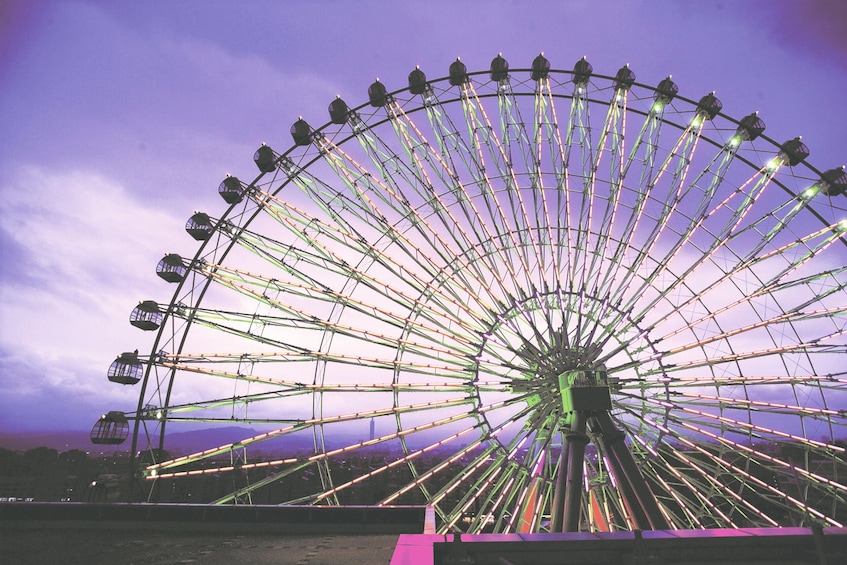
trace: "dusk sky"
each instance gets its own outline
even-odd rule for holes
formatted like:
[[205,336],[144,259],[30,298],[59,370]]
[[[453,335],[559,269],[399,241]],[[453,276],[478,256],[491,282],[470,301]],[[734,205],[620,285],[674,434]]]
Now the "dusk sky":
[[134,409],[138,391],[107,382],[106,370],[118,352],[149,349],[153,336],[131,327],[127,319],[134,305],[145,298],[167,303],[174,289],[155,276],[155,265],[166,251],[192,257],[197,245],[182,228],[195,209],[218,214],[225,208],[215,189],[226,174],[254,178],[253,152],[264,141],[281,152],[292,144],[288,127],[301,115],[314,126],[328,121],[327,105],[338,93],[353,106],[365,101],[368,87],[377,76],[391,89],[405,87],[409,72],[418,64],[431,78],[443,76],[458,55],[471,70],[483,70],[500,51],[513,68],[527,67],[541,50],[556,68],[570,69],[584,55],[599,74],[611,74],[628,62],[642,84],[656,84],[670,73],[685,97],[697,99],[714,89],[727,114],[739,118],[757,109],[768,126],[767,135],[781,142],[801,134],[812,152],[809,161],[822,171],[847,163],[847,3],[837,0],[483,2],[479,1],[408,2],[278,1],[240,3],[213,1],[155,2],[8,0],[0,2],[0,338],[0,431],[88,430],[102,412]]

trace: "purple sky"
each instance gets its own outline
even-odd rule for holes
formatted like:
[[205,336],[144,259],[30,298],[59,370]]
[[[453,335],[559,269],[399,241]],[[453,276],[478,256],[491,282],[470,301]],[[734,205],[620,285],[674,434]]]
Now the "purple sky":
[[432,78],[446,75],[449,64],[459,55],[472,71],[486,68],[499,51],[514,67],[526,67],[541,50],[555,67],[569,69],[584,54],[600,74],[611,74],[628,61],[642,83],[655,84],[671,73],[683,96],[697,99],[713,89],[724,104],[724,112],[738,118],[758,109],[772,139],[785,140],[801,134],[811,150],[810,162],[822,170],[847,163],[847,35],[847,4],[839,0],[500,2],[387,2],[300,1],[250,2],[247,7],[219,1],[149,2],[6,0],[0,3],[0,250],[0,430],[88,429],[103,411],[132,409],[138,391],[107,382],[105,372],[117,352],[148,348],[153,337],[128,325],[128,313],[140,299],[167,301],[173,289],[154,275],[154,267],[165,251],[192,256],[197,245],[182,229],[194,209],[218,213],[224,209],[215,189],[226,173],[254,177],[253,151],[264,141],[282,151],[292,143],[287,129],[300,114],[315,126],[328,120],[326,105],[339,93],[353,106],[365,100],[368,85],[378,76],[391,89],[405,86],[408,73],[418,64]]

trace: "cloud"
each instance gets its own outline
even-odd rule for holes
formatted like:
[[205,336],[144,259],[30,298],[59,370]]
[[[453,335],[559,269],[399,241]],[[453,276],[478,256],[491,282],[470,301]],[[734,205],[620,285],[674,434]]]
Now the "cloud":
[[[2,366],[0,399],[15,399],[14,407],[55,403],[57,409],[69,399],[88,395],[101,401],[126,395],[107,390],[105,372],[112,358],[121,351],[134,348],[144,337],[126,321],[133,305],[147,293],[166,301],[170,289],[153,274],[157,261],[181,234],[182,219],[146,205],[125,192],[120,184],[93,173],[78,171],[51,173],[28,167],[6,179],[0,208],[3,236],[16,251],[5,259],[0,286],[3,299],[0,306]],[[193,241],[183,232],[185,245]],[[74,408],[74,416],[85,418]],[[9,417],[9,406],[3,419]]]

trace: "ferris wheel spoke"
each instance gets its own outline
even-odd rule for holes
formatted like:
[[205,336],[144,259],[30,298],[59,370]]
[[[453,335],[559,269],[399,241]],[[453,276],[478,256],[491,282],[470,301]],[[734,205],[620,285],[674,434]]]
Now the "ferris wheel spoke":
[[[739,514],[743,508],[768,524],[774,526],[778,524],[774,519],[762,511],[746,499],[744,495],[738,492],[739,487],[728,483],[731,470],[718,464],[707,467],[702,463],[685,454],[673,446],[668,446],[668,455],[659,459],[663,464],[662,470],[676,476],[688,491],[692,492],[708,515],[716,516],[722,519],[724,524],[734,528],[738,527],[737,522],[732,517]],[[694,471],[694,477],[686,477],[675,470],[681,466]],[[672,457],[674,461],[670,461],[665,457]],[[651,465],[655,462],[650,460]]]
[[[295,182],[308,194],[322,202],[331,219],[344,228],[340,230],[305,213],[269,194],[263,196],[262,202],[272,204],[273,208],[267,208],[297,236],[313,247],[316,245],[316,236],[323,236],[343,246],[342,251],[348,248],[359,249],[364,259],[376,260],[381,265],[392,264],[392,268],[397,260],[389,258],[347,221],[338,219],[333,201],[342,202],[341,210],[357,213],[361,221],[360,228],[367,233],[377,228],[376,237],[381,240],[384,236],[400,244],[395,246],[411,262],[399,263],[392,270],[397,273],[416,275],[415,270],[409,271],[410,266],[420,267],[426,277],[417,279],[425,284],[438,277],[444,266],[454,260],[449,246],[431,226],[426,230],[421,228],[428,225],[418,212],[404,209],[395,210],[395,215],[406,217],[412,214],[418,219],[412,223],[416,232],[441,261],[436,261],[403,233],[401,226],[392,223],[367,194],[382,194],[384,185],[371,186],[374,176],[336,147],[328,146],[335,151],[327,150],[323,153],[340,178],[346,182],[357,198],[351,199],[346,195],[333,189],[328,184],[302,172],[295,177]],[[333,258],[337,263],[346,264],[348,260],[325,246],[321,246],[325,255]],[[463,287],[474,300],[481,300],[470,282],[465,282]],[[486,278],[483,272],[478,272],[474,282],[483,288],[487,288]],[[455,272],[456,283],[465,277],[462,270]],[[331,199],[327,200],[324,193],[332,194]],[[361,189],[362,182],[368,190]],[[352,172],[347,168],[348,164],[353,168]],[[467,269],[476,268],[471,264]]]
[[[453,208],[458,208],[471,226],[476,225],[481,216],[474,203],[473,195],[467,191],[480,185],[484,193],[493,189],[485,174],[485,164],[480,161],[482,154],[474,151],[468,144],[463,135],[453,123],[449,113],[445,111],[433,92],[424,103],[437,144],[439,162],[448,167],[448,172],[453,184],[450,190],[456,203],[450,207],[448,201],[443,203],[448,213]],[[472,237],[463,235],[471,246],[479,242],[484,250],[482,256],[488,269],[494,277],[502,294],[514,296],[521,287],[514,287],[521,280],[525,280],[530,289],[534,287],[529,272],[517,273],[509,254],[513,250],[518,254],[520,246],[506,245],[499,247],[491,244],[497,239],[485,223],[479,222],[479,232]],[[461,221],[452,216],[446,225],[448,230],[464,234]],[[462,182],[463,170],[473,181],[469,183]],[[509,284],[499,273],[504,269],[508,274]],[[435,147],[430,145],[431,151],[435,152]]]
[[[457,171],[436,152],[424,138],[414,145],[412,164],[398,164],[402,161],[391,148],[363,132],[357,136],[373,163],[382,173],[384,181],[391,184],[391,189],[384,185],[384,192],[397,195],[397,199],[407,208],[407,213],[415,216],[416,220],[413,225],[420,233],[422,226],[437,238],[442,231],[450,234],[458,249],[450,251],[450,246],[441,241],[451,257],[461,256],[465,250],[478,244],[488,246],[486,254],[496,251],[490,244],[491,237],[480,236],[476,230],[487,231],[481,223],[482,218],[473,206]],[[495,265],[486,262],[484,271],[476,262],[462,266],[474,274],[477,280],[492,294],[487,280],[491,279],[505,290],[505,281],[501,278]],[[410,199],[403,195],[403,187],[396,176],[411,175],[405,184],[412,187],[421,186],[427,189],[424,195],[424,201],[431,210],[431,214],[425,214],[410,205]],[[422,165],[423,161],[432,164],[439,173],[435,175],[447,181],[444,196],[440,195],[431,182]],[[455,193],[467,223],[462,223],[453,213],[450,201],[444,199]],[[388,111],[403,112],[399,107],[387,104]],[[439,223],[433,225],[427,221],[427,215]],[[393,168],[386,165],[389,161],[399,165]]]
[[[694,408],[695,404],[681,401],[669,403],[653,398],[645,398],[644,401],[659,406],[673,405],[672,411],[679,417],[682,412],[692,415],[697,425],[704,425],[712,429],[721,430],[728,425],[735,433],[772,442],[790,444],[794,442],[802,442],[808,450],[823,453],[845,453],[845,448],[831,443],[818,441],[780,430],[775,429],[762,425],[725,416],[724,411],[730,408],[737,408],[736,403],[749,406],[753,402],[742,399],[726,399],[721,403],[704,403],[705,408],[720,409],[714,413]],[[838,415],[835,411],[830,410],[800,409],[814,413],[828,412],[832,415]],[[689,395],[695,398],[714,399],[715,397],[700,395]],[[673,394],[674,399],[684,395]]]
[[[533,134],[528,131],[512,86],[512,81],[507,77],[498,83],[497,94],[500,129],[499,155],[495,160],[502,176],[507,182],[506,193],[510,209],[521,212],[514,215],[519,237],[531,238],[532,246],[537,252],[534,258],[527,257],[526,262],[535,262],[539,271],[539,280],[545,281],[543,286],[550,287],[558,286],[557,275],[561,270],[560,264],[567,257],[554,242],[558,241],[562,232],[562,217],[560,213],[556,214],[557,229],[553,233],[551,214],[546,204],[546,192],[541,182],[543,177],[538,156],[543,138],[542,130],[552,136],[547,140],[551,144],[550,163],[556,183],[556,199],[560,199],[563,191],[565,174],[561,143],[556,129],[555,112],[551,98],[544,96],[544,79],[536,81],[535,92],[536,117]],[[524,188],[518,177],[528,177],[529,187],[534,198],[540,195],[543,199],[543,212],[537,219],[531,216],[524,198]],[[549,246],[550,266],[546,264],[547,251],[545,245],[532,236],[536,230]],[[524,244],[523,249],[528,252],[530,248]]]
[[[300,251],[286,250],[294,253],[298,260],[303,260],[317,269],[329,270],[341,275],[360,280],[368,280],[369,287],[381,293],[394,292],[385,283],[364,275],[364,270],[350,265],[349,251],[353,251],[386,269],[392,279],[401,289],[408,287],[408,291],[397,290],[401,295],[414,293],[425,297],[441,312],[462,312],[468,315],[463,318],[470,321],[476,320],[478,312],[471,309],[471,305],[481,299],[470,286],[458,284],[458,279],[454,278],[449,285],[437,284],[445,275],[436,262],[407,240],[402,247],[413,261],[412,265],[421,266],[420,273],[415,269],[410,269],[410,264],[401,262],[364,241],[335,230],[330,225],[320,225],[320,233],[327,236],[331,245],[322,245],[314,237],[310,241],[310,246],[320,250],[320,257],[316,258],[311,254]],[[293,225],[289,222],[292,231],[299,231],[315,223],[315,219],[307,218]],[[484,303],[479,307],[488,308]],[[333,248],[339,245],[343,246],[338,249]]]
[[[279,202],[281,208],[287,216],[298,220],[293,225],[291,221],[286,222],[289,229],[299,235],[312,230],[316,232],[308,240],[311,247],[319,249],[324,257],[330,258],[334,265],[340,265],[344,271],[351,272],[348,252],[353,249],[364,259],[371,260],[388,269],[400,284],[405,286],[410,285],[419,292],[425,287],[435,301],[441,297],[440,289],[433,289],[433,281],[441,277],[442,265],[450,261],[442,253],[436,250],[442,261],[436,261],[405,236],[395,230],[390,231],[390,237],[401,243],[398,247],[409,261],[403,262],[386,254],[355,232],[349,233],[338,230],[303,213],[286,204]],[[462,302],[469,296],[475,301],[481,300],[470,283],[459,285],[460,277],[447,289],[462,288],[463,294],[455,296],[444,296],[445,303],[461,309]],[[328,243],[322,246],[315,236],[325,236]],[[359,269],[351,273],[359,273],[363,269]]]
[[[734,281],[734,277],[738,277],[739,273],[750,272],[753,267],[760,263],[771,264],[766,260],[773,257],[781,257],[778,267],[779,271],[766,281],[760,282],[758,287],[739,289],[735,292],[742,297],[716,312],[709,312],[705,315],[691,321],[687,327],[692,327],[715,318],[719,312],[731,311],[740,304],[753,303],[755,299],[768,295],[776,295],[783,287],[790,288],[803,283],[799,281],[783,280],[803,264],[838,240],[838,230],[825,228],[789,244],[785,247],[751,261],[737,263],[731,268],[723,272],[698,292],[690,290],[684,294],[689,298],[683,301],[675,301],[676,310],[683,311],[713,292],[718,292],[725,288],[725,283]],[[641,307],[639,316],[655,307],[659,299],[673,291],[686,276],[691,276],[693,269],[674,278],[675,282],[667,290],[666,294],[656,298]],[[793,248],[800,248],[808,250],[797,254],[788,264],[784,261],[787,251]],[[817,299],[816,293],[811,292],[803,296],[810,302]],[[812,275],[809,282],[817,279],[819,275]],[[817,242],[809,246],[806,242]],[[830,289],[826,293],[833,293]],[[821,238],[825,233],[827,237]]]
[[[410,452],[384,465],[328,490],[291,502],[295,503],[317,503],[338,493],[383,473],[400,465],[406,464],[428,452],[449,445],[452,441],[461,438],[474,431],[478,426],[472,426],[428,445]],[[443,463],[446,467],[482,444],[481,440],[476,440],[470,444],[458,450],[449,463]],[[396,493],[377,505],[384,505],[389,504],[403,493]],[[495,449],[490,447],[487,451],[489,453]],[[413,487],[419,486],[413,483]]]
[[[222,475],[231,486],[212,503],[280,502],[324,505],[426,503],[434,507],[441,532],[536,532],[559,528],[558,473],[579,406],[597,402],[578,479],[570,478],[567,527],[601,532],[664,524],[679,528],[841,525],[847,520],[845,447],[847,375],[840,360],[847,355],[845,252],[847,174],[840,168],[821,173],[805,161],[809,151],[798,138],[780,145],[762,135],[764,124],[754,113],[739,121],[728,117],[712,93],[697,101],[679,97],[670,76],[653,89],[637,82],[627,66],[613,76],[596,75],[584,58],[570,71],[552,70],[542,54],[528,68],[512,71],[499,55],[488,72],[469,73],[458,59],[444,79],[430,80],[418,68],[409,75],[409,87],[389,93],[379,81],[371,86],[366,103],[351,109],[339,97],[329,105],[330,121],[316,129],[299,118],[291,128],[294,145],[282,154],[263,144],[253,157],[260,173],[250,184],[228,176],[217,190],[229,206],[220,218],[197,212],[185,228],[200,245],[192,260],[168,253],[155,268],[158,276],[176,286],[168,305],[145,300],[129,316],[133,326],[156,333],[149,354],[121,353],[109,368],[108,379],[125,386],[141,382],[136,411],[106,413],[92,430],[92,441],[109,444],[132,423],[133,461],[149,500],[177,501],[179,480]],[[165,452],[168,422],[180,427],[250,425],[234,440],[174,459]],[[371,435],[351,436],[355,422],[371,418]],[[597,399],[582,399],[584,384],[596,389]],[[369,459],[367,466],[347,465],[358,456]],[[573,501],[582,507],[574,521]]]
[[[399,409],[379,410],[309,419],[298,425],[291,425],[244,439],[235,444],[228,444],[148,466],[146,470],[148,479],[160,479],[184,476],[202,475],[235,470],[234,467],[205,468],[179,472],[162,472],[239,449],[318,426],[353,421],[363,418],[391,415],[401,412],[408,412],[434,409],[431,405],[403,407]],[[306,461],[313,463],[345,453],[397,439],[404,436],[436,428],[468,418],[468,414],[460,413],[372,439],[347,445],[343,447],[321,452],[308,457],[296,457],[284,459],[241,464],[238,469],[242,471],[261,468],[289,465]]]
[[[622,249],[618,241],[616,252],[611,250],[616,240],[614,235],[617,221],[622,205],[621,195],[625,170],[624,156],[625,152],[624,142],[626,137],[626,101],[628,97],[628,89],[620,87],[615,89],[614,100],[610,104],[597,148],[597,159],[594,165],[591,181],[592,185],[600,183],[605,184],[609,192],[598,227],[597,239],[601,244],[593,255],[590,270],[594,275],[589,287],[593,294],[600,296],[608,293],[606,286],[615,274],[614,262],[610,256],[619,254]],[[604,155],[608,155],[609,176],[607,181],[597,175]],[[588,325],[588,331],[585,341],[591,342],[597,327],[597,323]]]
[[[277,292],[286,292],[288,296],[295,296],[308,301],[320,312],[320,302],[331,304],[341,304],[364,315],[378,314],[381,323],[389,327],[413,327],[416,335],[424,339],[434,334],[447,337],[457,329],[464,326],[470,337],[477,330],[467,325],[460,318],[436,310],[428,311],[433,315],[423,317],[431,325],[417,319],[409,320],[407,312],[390,310],[386,307],[337,292],[327,288],[315,287],[282,280],[277,278],[216,266],[207,266],[207,276],[222,285],[282,311],[288,315],[295,316],[303,313],[287,303],[268,295]],[[408,310],[419,305],[420,301],[402,302],[403,297],[395,295],[390,299]],[[454,335],[452,339],[459,339],[461,335]],[[315,316],[309,313],[308,317]]]
[[[530,217],[523,199],[520,184],[510,163],[509,158],[471,81],[463,85],[462,100],[472,145],[477,151],[477,160],[481,167],[476,174],[480,186],[483,190],[483,200],[498,238],[502,241],[508,240],[507,247],[513,249],[519,263],[520,270],[525,274],[528,289],[533,289],[538,285],[548,284],[545,272],[545,249],[535,232],[541,232],[548,216],[546,212],[546,201],[543,215],[534,214],[535,223],[530,223]],[[517,218],[509,219],[498,199],[494,179],[504,182],[504,190],[509,197],[515,196],[522,215],[524,230],[519,229]],[[499,173],[496,177],[489,174],[485,166],[485,156],[486,152]],[[533,194],[539,191],[544,198],[543,187],[533,185]],[[515,228],[509,228],[514,221]]]
[[[769,484],[750,473],[744,468],[735,463],[729,462],[688,440],[684,439],[681,435],[674,433],[677,440],[701,454],[713,458],[726,467],[734,474],[739,476],[759,490],[753,490],[763,499],[767,498],[770,502],[778,504],[788,511],[801,516],[811,515],[833,526],[844,527],[841,523],[810,506],[804,499],[793,496]],[[795,472],[801,475],[801,470],[789,464],[785,464]],[[783,480],[790,480],[798,475],[783,475]],[[744,459],[744,461],[758,462],[758,459]],[[760,453],[757,457],[770,457]],[[772,471],[777,467],[765,467]],[[804,483],[810,487],[815,483]],[[691,425],[680,424],[685,428]],[[800,497],[804,497],[803,493],[799,493]]]
[[[780,295],[800,296],[804,301],[792,308],[793,311],[819,304],[826,300],[828,296],[833,295],[847,287],[847,282],[838,281],[847,271],[846,267],[839,268],[785,281],[778,280],[765,283],[759,288],[752,291],[748,290],[746,295],[698,318],[687,322],[682,326],[663,336],[659,340],[667,340],[685,331],[705,323],[726,313],[738,312],[747,304],[755,305],[757,299]],[[837,281],[829,287],[821,287],[821,280]],[[838,320],[837,314],[832,320]]]
[[[691,437],[682,436],[676,429],[662,427],[653,421],[649,424],[659,428],[691,451],[687,454],[670,443],[664,444],[662,448],[666,455],[661,455],[661,459],[665,466],[665,470],[682,482],[701,502],[708,515],[719,516],[728,524],[733,524],[730,514],[735,514],[740,506],[772,526],[775,522],[774,518],[766,513],[757,502],[762,502],[771,495],[763,493],[760,487],[768,485],[732,462],[725,461],[715,450],[716,446]],[[684,476],[678,469],[694,470],[703,482],[695,482],[696,478]],[[717,497],[723,502],[715,505],[713,500]],[[674,464],[669,457],[683,465]],[[771,492],[779,492],[772,487]]]
[[[399,339],[395,336],[367,329],[344,325],[327,320],[296,317],[283,317],[258,314],[247,315],[236,312],[202,311],[198,309],[195,313],[194,319],[195,323],[251,341],[278,346],[284,349],[303,350],[275,339],[262,337],[251,327],[258,324],[262,327],[289,328],[295,330],[326,331],[349,338],[370,346],[393,349],[401,346],[421,357],[442,360],[449,359],[456,363],[467,363],[469,357],[476,353],[471,349],[466,349],[460,345],[449,348],[443,346],[443,341],[430,338],[430,342]],[[306,314],[301,309],[297,313]]]
[[[504,457],[502,453],[498,453],[498,444],[492,442],[493,438],[505,430],[515,425],[515,419],[509,419],[492,428],[487,430],[475,440],[452,455],[427,471],[417,476],[415,480],[381,500],[379,504],[390,504],[402,495],[423,484],[445,471],[450,466],[472,450],[487,443],[492,444],[470,462],[466,470],[488,462],[493,454],[498,460]],[[465,472],[448,478],[448,483],[437,492],[429,495],[427,499],[431,503],[437,503],[448,492],[456,487],[470,477],[470,473]],[[519,416],[527,414],[529,410],[525,409]]]
[[836,410],[823,407],[817,407],[794,405],[772,402],[739,398],[724,397],[684,391],[676,391],[674,394],[692,401],[699,401],[705,406],[734,406],[741,405],[755,411],[769,414],[788,415],[794,415],[799,413],[828,421],[839,419],[846,420],[840,425],[847,425],[847,410]]

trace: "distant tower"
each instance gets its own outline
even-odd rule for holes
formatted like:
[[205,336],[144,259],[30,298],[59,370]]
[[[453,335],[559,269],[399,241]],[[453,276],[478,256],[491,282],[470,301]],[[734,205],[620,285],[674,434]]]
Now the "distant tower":
[[370,440],[373,440],[375,437],[375,425],[374,418],[371,418],[370,423]]

